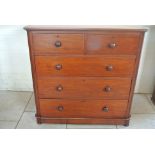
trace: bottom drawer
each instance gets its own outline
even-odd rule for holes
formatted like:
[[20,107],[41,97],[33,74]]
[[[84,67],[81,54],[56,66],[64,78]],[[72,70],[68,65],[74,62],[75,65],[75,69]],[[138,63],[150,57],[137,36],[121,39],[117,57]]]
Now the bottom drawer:
[[127,100],[81,100],[55,99],[40,99],[40,112],[42,117],[62,118],[91,118],[89,117],[96,118],[120,118],[125,117],[126,112],[127,108],[128,102]]

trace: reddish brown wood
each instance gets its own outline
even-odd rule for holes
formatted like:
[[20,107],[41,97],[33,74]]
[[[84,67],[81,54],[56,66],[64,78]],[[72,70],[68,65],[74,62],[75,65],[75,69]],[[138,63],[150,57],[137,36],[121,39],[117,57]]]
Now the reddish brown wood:
[[135,70],[134,68],[133,79],[132,80],[130,93],[129,97],[129,101],[127,111],[126,113],[128,114],[128,117],[130,117],[130,113],[131,109],[132,101],[134,93],[135,86],[136,82],[137,74],[138,74],[138,70],[140,59],[142,47],[144,38],[144,33],[143,31],[140,35],[140,44],[136,59]]
[[131,79],[129,78],[90,78],[92,77],[84,78],[72,78],[66,77],[68,78],[54,77],[56,78],[51,78],[47,79],[47,78],[38,80],[38,85],[39,97],[42,98],[81,98],[87,99],[91,98],[100,99],[128,99],[129,94],[130,90]]
[[137,74],[144,34],[145,29],[114,29],[92,28],[59,28],[27,27],[29,46],[35,96],[37,111],[36,113],[37,123],[52,123],[97,124],[121,124],[127,126],[129,123],[131,104]]
[[117,35],[115,33],[113,34],[108,34],[110,35],[104,34],[90,34],[86,35],[85,40],[85,45],[87,52],[87,54],[117,54],[115,55],[122,54],[136,54],[138,51],[140,43],[140,34],[138,33],[130,34],[128,35],[124,33]]
[[71,35],[65,34],[56,34],[48,33],[50,34],[40,33],[34,33],[33,36],[33,44],[32,46],[34,53],[43,53],[60,54],[71,54],[69,53],[78,54],[82,54],[84,49],[84,38],[83,34],[69,34]]
[[[113,76],[120,77],[132,77],[135,65],[135,56],[101,56],[94,56],[96,55],[90,56],[72,56],[66,55],[68,56],[36,56],[35,59],[36,69],[38,77],[42,77],[61,76],[94,76],[113,77]],[[58,65],[62,65],[62,69],[56,69],[56,65],[57,67]],[[111,66],[113,66],[112,67],[111,71],[107,68]]]
[[89,119],[91,118],[85,118],[83,119],[67,119],[67,124],[100,124],[115,125],[122,125],[127,126],[129,123],[129,118],[124,118],[120,119],[114,118],[110,119],[106,119],[102,118],[103,119],[93,118]]
[[[40,99],[40,108],[41,116],[43,117],[62,118],[88,118],[92,117],[101,118],[124,118],[126,114],[126,110],[128,103],[128,101],[126,100],[78,100],[60,99]],[[104,109],[105,107],[109,109],[105,113]],[[63,107],[63,110],[59,110],[60,105],[61,106]]]
[[105,118],[59,118],[61,119],[55,118],[40,117],[36,117],[39,122],[46,123],[62,124],[100,124],[115,125],[122,125],[127,126],[129,123],[129,118],[123,118],[119,119],[113,118],[112,119],[108,118],[104,119]]
[[111,33],[112,32],[118,33],[121,32],[129,33],[138,32],[144,32],[148,30],[145,28],[139,28],[135,27],[131,28],[127,27],[122,28],[118,28],[113,26],[114,27],[102,26],[103,25],[99,26],[92,26],[94,25],[88,26],[89,25],[85,26],[78,26],[74,25],[76,26],[66,25],[67,26],[63,25],[56,25],[58,26],[48,25],[49,26],[45,25],[28,25],[30,26],[25,26],[24,29],[28,31],[34,31],[32,32],[39,31],[47,32],[50,31],[59,32],[63,32],[63,31],[67,33],[69,33],[73,31],[78,32],[78,31],[82,32],[81,31],[87,32],[91,31],[90,32],[96,31],[100,33],[105,32]]
[[[31,32],[27,32],[28,38],[29,51],[31,66],[32,73],[33,85],[35,99],[36,111],[36,116],[40,116],[40,111],[39,100],[39,96],[36,94],[38,94],[37,79],[36,69],[35,62],[35,57],[33,56],[32,47],[32,34]],[[42,122],[38,119],[37,122],[38,124]]]

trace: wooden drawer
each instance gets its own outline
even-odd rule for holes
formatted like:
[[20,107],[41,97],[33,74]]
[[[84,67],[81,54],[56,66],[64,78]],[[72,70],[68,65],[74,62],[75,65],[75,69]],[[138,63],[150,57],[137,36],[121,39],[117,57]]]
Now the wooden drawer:
[[77,57],[71,56],[48,56],[50,57],[44,56],[36,56],[35,58],[36,70],[38,77],[43,77],[62,76],[96,76],[94,77],[101,76],[108,76],[110,77],[115,76],[119,77],[123,76],[132,76],[133,74],[135,63],[135,57],[131,56],[126,57],[120,56],[103,56],[105,57],[97,56],[75,56]]
[[111,78],[113,79],[105,78],[83,78],[85,77],[77,78],[65,78],[55,77],[57,78],[45,79],[39,79],[38,82],[38,87],[39,97],[42,98],[79,98],[84,99],[82,98],[89,99],[115,99],[128,99],[129,94],[130,90],[131,79],[125,78]]
[[87,34],[85,38],[85,45],[87,52],[87,54],[130,54],[134,54],[138,53],[140,46],[140,37],[139,33],[133,33],[129,34],[123,33],[125,34]]
[[83,34],[56,34],[48,33],[50,34],[42,33],[33,33],[33,41],[32,45],[33,47],[33,51],[36,53],[43,53],[60,54],[79,54],[83,53],[84,47],[84,38]]
[[126,100],[72,100],[54,99],[40,99],[40,112],[42,117],[62,118],[85,118],[89,117],[102,118],[111,118],[115,117],[118,118],[125,117],[126,110],[127,110],[128,101]]

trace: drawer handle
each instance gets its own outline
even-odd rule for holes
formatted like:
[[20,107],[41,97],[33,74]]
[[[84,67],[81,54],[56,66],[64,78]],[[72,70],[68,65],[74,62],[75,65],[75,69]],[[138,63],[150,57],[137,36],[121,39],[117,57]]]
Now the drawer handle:
[[113,66],[112,65],[108,65],[107,67],[106,65],[106,70],[108,71],[112,71],[113,70]]
[[112,90],[110,86],[107,86],[103,89],[107,92],[110,92]]
[[60,92],[63,90],[63,87],[60,85],[56,87],[56,90]]
[[64,107],[62,106],[58,106],[57,109],[59,111],[63,111],[64,109]]
[[60,41],[56,41],[55,43],[55,47],[59,48],[60,46],[61,48],[61,42]]
[[116,47],[116,43],[110,43],[109,46],[109,48],[115,48]]
[[61,70],[62,69],[62,65],[60,64],[56,64],[58,65],[55,65],[56,70]]
[[103,109],[103,112],[108,112],[109,110],[109,108],[107,107],[103,107],[102,111]]

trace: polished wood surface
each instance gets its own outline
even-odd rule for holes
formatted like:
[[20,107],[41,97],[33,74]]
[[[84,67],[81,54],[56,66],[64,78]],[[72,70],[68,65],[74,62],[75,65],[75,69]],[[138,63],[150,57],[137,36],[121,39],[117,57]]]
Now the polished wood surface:
[[124,124],[122,125],[127,126],[129,125],[129,119],[131,118],[58,118],[46,117],[42,117],[36,116],[37,120],[38,125],[39,124],[44,123],[61,124],[99,124],[114,125],[120,125]]
[[82,34],[69,34],[71,35],[65,34],[48,34],[40,33],[37,33],[33,34],[33,45],[32,47],[34,52],[37,53],[43,53],[60,54],[68,54],[72,53],[77,54],[82,54],[84,49],[84,35]]
[[100,99],[128,99],[129,94],[130,90],[131,80],[130,78],[91,78],[79,78],[66,77],[68,78],[54,77],[56,78],[51,78],[47,79],[47,78],[38,80],[38,85],[39,97],[42,98],[81,98],[87,99],[91,98]]
[[144,32],[148,30],[148,28],[143,26],[144,27],[138,26],[124,26],[126,25],[121,26],[117,25],[119,26],[113,25],[109,26],[103,25],[28,25],[23,28],[29,32],[32,31],[32,32],[39,31],[39,32],[54,31],[54,32],[57,31],[61,32],[63,31],[68,33],[72,31],[77,31],[75,32],[80,31],[80,32],[83,31],[85,32],[92,31],[90,32],[95,31],[99,31],[99,33],[103,32],[104,31],[109,33],[114,31],[115,32],[125,32],[125,33],[129,32],[131,33],[136,31],[137,32]]
[[130,55],[135,54],[138,52],[140,41],[140,37],[139,33],[129,34],[120,34],[118,35],[114,33],[115,34],[106,35],[108,34],[90,34],[86,35],[85,40],[85,46],[88,54],[123,54],[128,54]]
[[[128,102],[127,100],[69,100],[63,99],[65,100],[59,99],[42,99],[40,100],[41,116],[45,117],[60,118],[84,118],[88,118],[92,117],[99,118],[105,117],[103,118],[111,118],[115,117],[117,118],[121,118],[125,117],[126,113],[126,110]],[[107,107],[107,110],[103,110],[106,109]]]
[[[36,56],[35,58],[36,70],[38,77],[42,77],[61,76],[106,76],[111,77],[115,76],[119,77],[123,76],[124,77],[131,77],[133,74],[135,63],[135,56],[126,56],[128,57],[122,56],[98,56],[92,55],[94,56]],[[61,64],[61,69],[57,69],[57,66],[60,66]],[[109,68],[112,67],[111,69]]]
[[56,28],[50,27],[46,28],[40,27],[26,27],[30,52],[30,56],[36,105],[36,117],[38,123],[51,123],[96,124],[121,124],[126,126],[129,125],[130,113],[131,105],[138,68],[145,29],[127,29],[83,28]]

